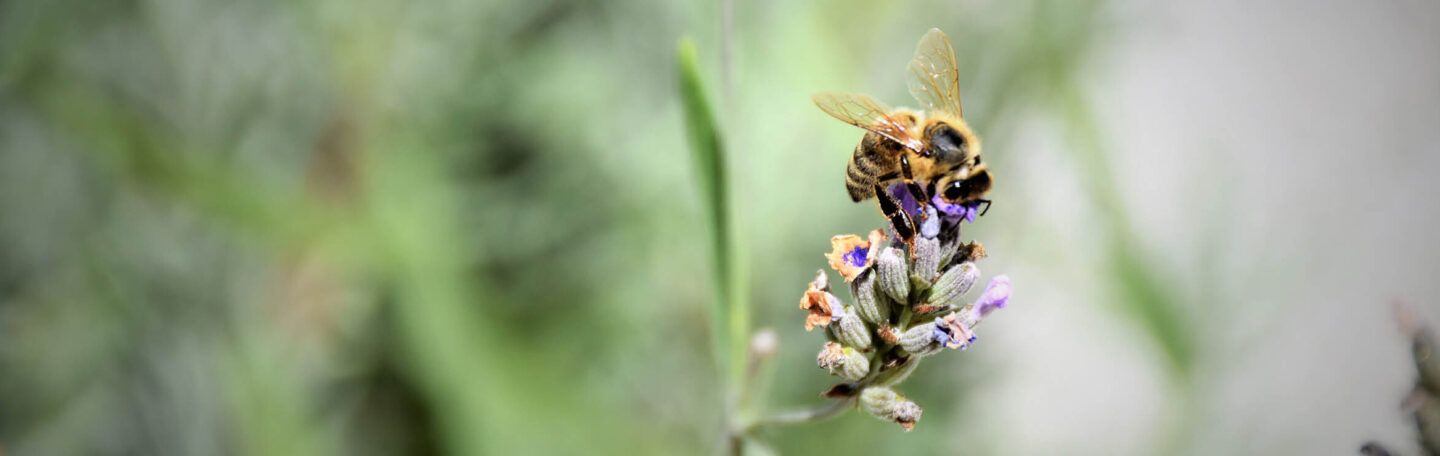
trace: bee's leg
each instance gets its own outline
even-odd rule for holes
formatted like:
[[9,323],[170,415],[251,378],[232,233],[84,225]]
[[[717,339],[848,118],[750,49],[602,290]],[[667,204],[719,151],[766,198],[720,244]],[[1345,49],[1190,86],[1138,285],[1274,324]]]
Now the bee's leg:
[[989,208],[991,204],[991,200],[982,198],[976,200],[985,205],[984,210],[983,208],[978,216],[983,216],[987,213]]
[[904,180],[911,195],[916,200],[922,218],[928,216],[924,210],[928,202],[929,198],[919,183],[915,181],[908,159],[906,155],[901,155],[900,165]]
[[915,225],[909,214],[901,208],[899,203],[892,198],[878,183],[874,188],[875,195],[882,212],[889,221],[896,235],[908,245],[913,245],[916,232]]

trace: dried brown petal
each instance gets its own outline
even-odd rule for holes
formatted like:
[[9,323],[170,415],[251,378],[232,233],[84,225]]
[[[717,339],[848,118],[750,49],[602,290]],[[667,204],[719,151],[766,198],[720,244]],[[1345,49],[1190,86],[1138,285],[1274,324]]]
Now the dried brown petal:
[[887,344],[894,345],[899,341],[899,337],[889,325],[882,325],[877,329],[877,333],[881,339],[883,341]]
[[946,310],[948,306],[940,306],[932,304],[921,304],[914,307],[913,311],[917,316],[921,316]]
[[802,296],[799,303],[799,308],[810,312],[805,321],[807,331],[813,330],[815,326],[826,326],[830,323],[834,306],[839,305],[838,299],[828,291],[828,278],[822,269],[818,274],[816,279],[810,283],[807,290]]
[[876,229],[869,233],[868,239],[862,239],[855,235],[839,235],[831,238],[832,252],[825,254],[831,266],[844,277],[847,282],[851,281],[875,262],[875,250],[882,245],[885,238],[884,231]]
[[833,386],[821,394],[821,397],[830,398],[846,398],[853,397],[857,392],[855,383],[840,383]]
[[983,244],[977,241],[973,241],[969,243],[962,245],[956,255],[954,262],[958,263],[970,261],[972,262],[988,257]]

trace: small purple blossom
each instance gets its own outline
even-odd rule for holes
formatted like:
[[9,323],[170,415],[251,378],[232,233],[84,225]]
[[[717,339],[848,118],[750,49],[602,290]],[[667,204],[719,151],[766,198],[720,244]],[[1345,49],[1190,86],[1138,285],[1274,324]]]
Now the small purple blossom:
[[964,220],[971,223],[974,223],[978,215],[978,203],[971,203],[973,204],[962,205],[963,212],[961,215]]
[[974,223],[979,213],[980,201],[973,201],[969,203],[959,204],[947,202],[938,194],[931,198],[931,202],[947,220],[964,220],[971,223]]
[[938,193],[931,198],[931,204],[937,208],[943,214],[948,215],[961,214],[964,209],[964,205],[946,202]]
[[944,345],[948,345],[953,342],[950,336],[950,334],[946,327],[942,325],[941,318],[936,317],[936,325],[932,327],[932,337],[938,342]]
[[961,349],[967,348],[969,344],[974,342],[977,338],[973,332],[962,322],[957,318],[955,314],[951,314],[944,317],[937,317],[934,321],[934,328],[932,331],[932,336],[936,341],[949,348],[954,349],[958,348]]
[[1010,280],[1007,275],[1000,275],[995,277],[991,280],[982,294],[975,302],[972,312],[975,312],[977,317],[982,318],[997,309],[1003,308],[1007,305],[1011,290]]

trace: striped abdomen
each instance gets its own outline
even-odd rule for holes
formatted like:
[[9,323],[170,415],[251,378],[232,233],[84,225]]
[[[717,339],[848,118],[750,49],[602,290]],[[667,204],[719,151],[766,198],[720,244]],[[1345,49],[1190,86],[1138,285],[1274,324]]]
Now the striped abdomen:
[[902,145],[872,132],[868,132],[857,145],[846,171],[846,187],[853,201],[858,202],[874,196],[873,188],[880,176],[897,173],[898,167],[898,159]]

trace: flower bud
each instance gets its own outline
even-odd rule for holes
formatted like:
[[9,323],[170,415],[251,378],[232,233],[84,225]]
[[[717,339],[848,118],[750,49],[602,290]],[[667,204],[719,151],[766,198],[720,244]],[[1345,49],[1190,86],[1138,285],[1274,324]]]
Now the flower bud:
[[875,324],[879,324],[888,321],[889,315],[889,306],[882,296],[877,295],[876,284],[877,273],[872,269],[851,282],[851,289],[852,295],[856,301],[855,310],[865,321]]
[[864,321],[849,307],[845,307],[837,316],[836,324],[832,328],[837,339],[843,344],[859,350],[869,350],[872,346],[872,339],[868,328]]
[[954,264],[954,261],[959,260],[961,262],[974,260],[957,258],[957,254],[962,246],[957,238],[951,240],[942,242],[939,253],[938,267],[946,267],[947,265]]
[[923,220],[920,220],[920,230],[919,228],[920,239],[935,239],[938,235],[941,229],[941,219],[934,205],[928,205],[925,210],[925,216]]
[[913,273],[914,278],[922,284],[928,286],[935,280],[941,259],[940,248],[940,240],[933,238],[918,238],[915,242],[915,269]]
[[924,323],[926,324],[917,325],[908,329],[900,336],[899,345],[907,352],[913,355],[927,355],[937,352],[942,346],[940,342],[935,339],[934,335],[935,327],[935,323]]
[[749,347],[751,359],[761,362],[767,361],[774,355],[778,348],[779,341],[777,332],[770,328],[764,328],[757,331],[751,338]]
[[899,423],[907,432],[913,429],[914,425],[920,418],[922,411],[918,405],[908,400],[888,387],[871,387],[862,391],[860,398],[861,405],[867,412],[878,418]]
[[892,420],[898,424],[907,432],[911,432],[924,411],[916,403],[907,400],[898,404],[892,414]]
[[827,342],[817,356],[817,363],[819,367],[829,369],[830,366],[843,361],[844,353],[842,345],[834,342]]
[[870,365],[868,357],[858,351],[847,347],[843,364],[838,371],[832,371],[832,373],[847,381],[858,381],[864,378],[869,373]]
[[938,306],[961,305],[961,299],[973,286],[978,279],[980,272],[974,263],[966,262],[950,268],[936,280],[932,288],[929,303]]
[[869,413],[879,418],[888,420],[891,416],[900,402],[904,400],[901,396],[892,389],[888,387],[870,387],[862,391],[860,395],[860,402],[863,408]]
[[891,247],[885,249],[880,256],[876,266],[878,288],[894,300],[901,303],[908,303],[909,293],[909,280],[907,272],[907,262],[901,249]]
[[828,342],[817,357],[817,364],[821,367],[827,369],[832,375],[836,375],[847,381],[857,381],[862,379],[869,373],[869,361],[866,356],[852,348],[833,342]]

